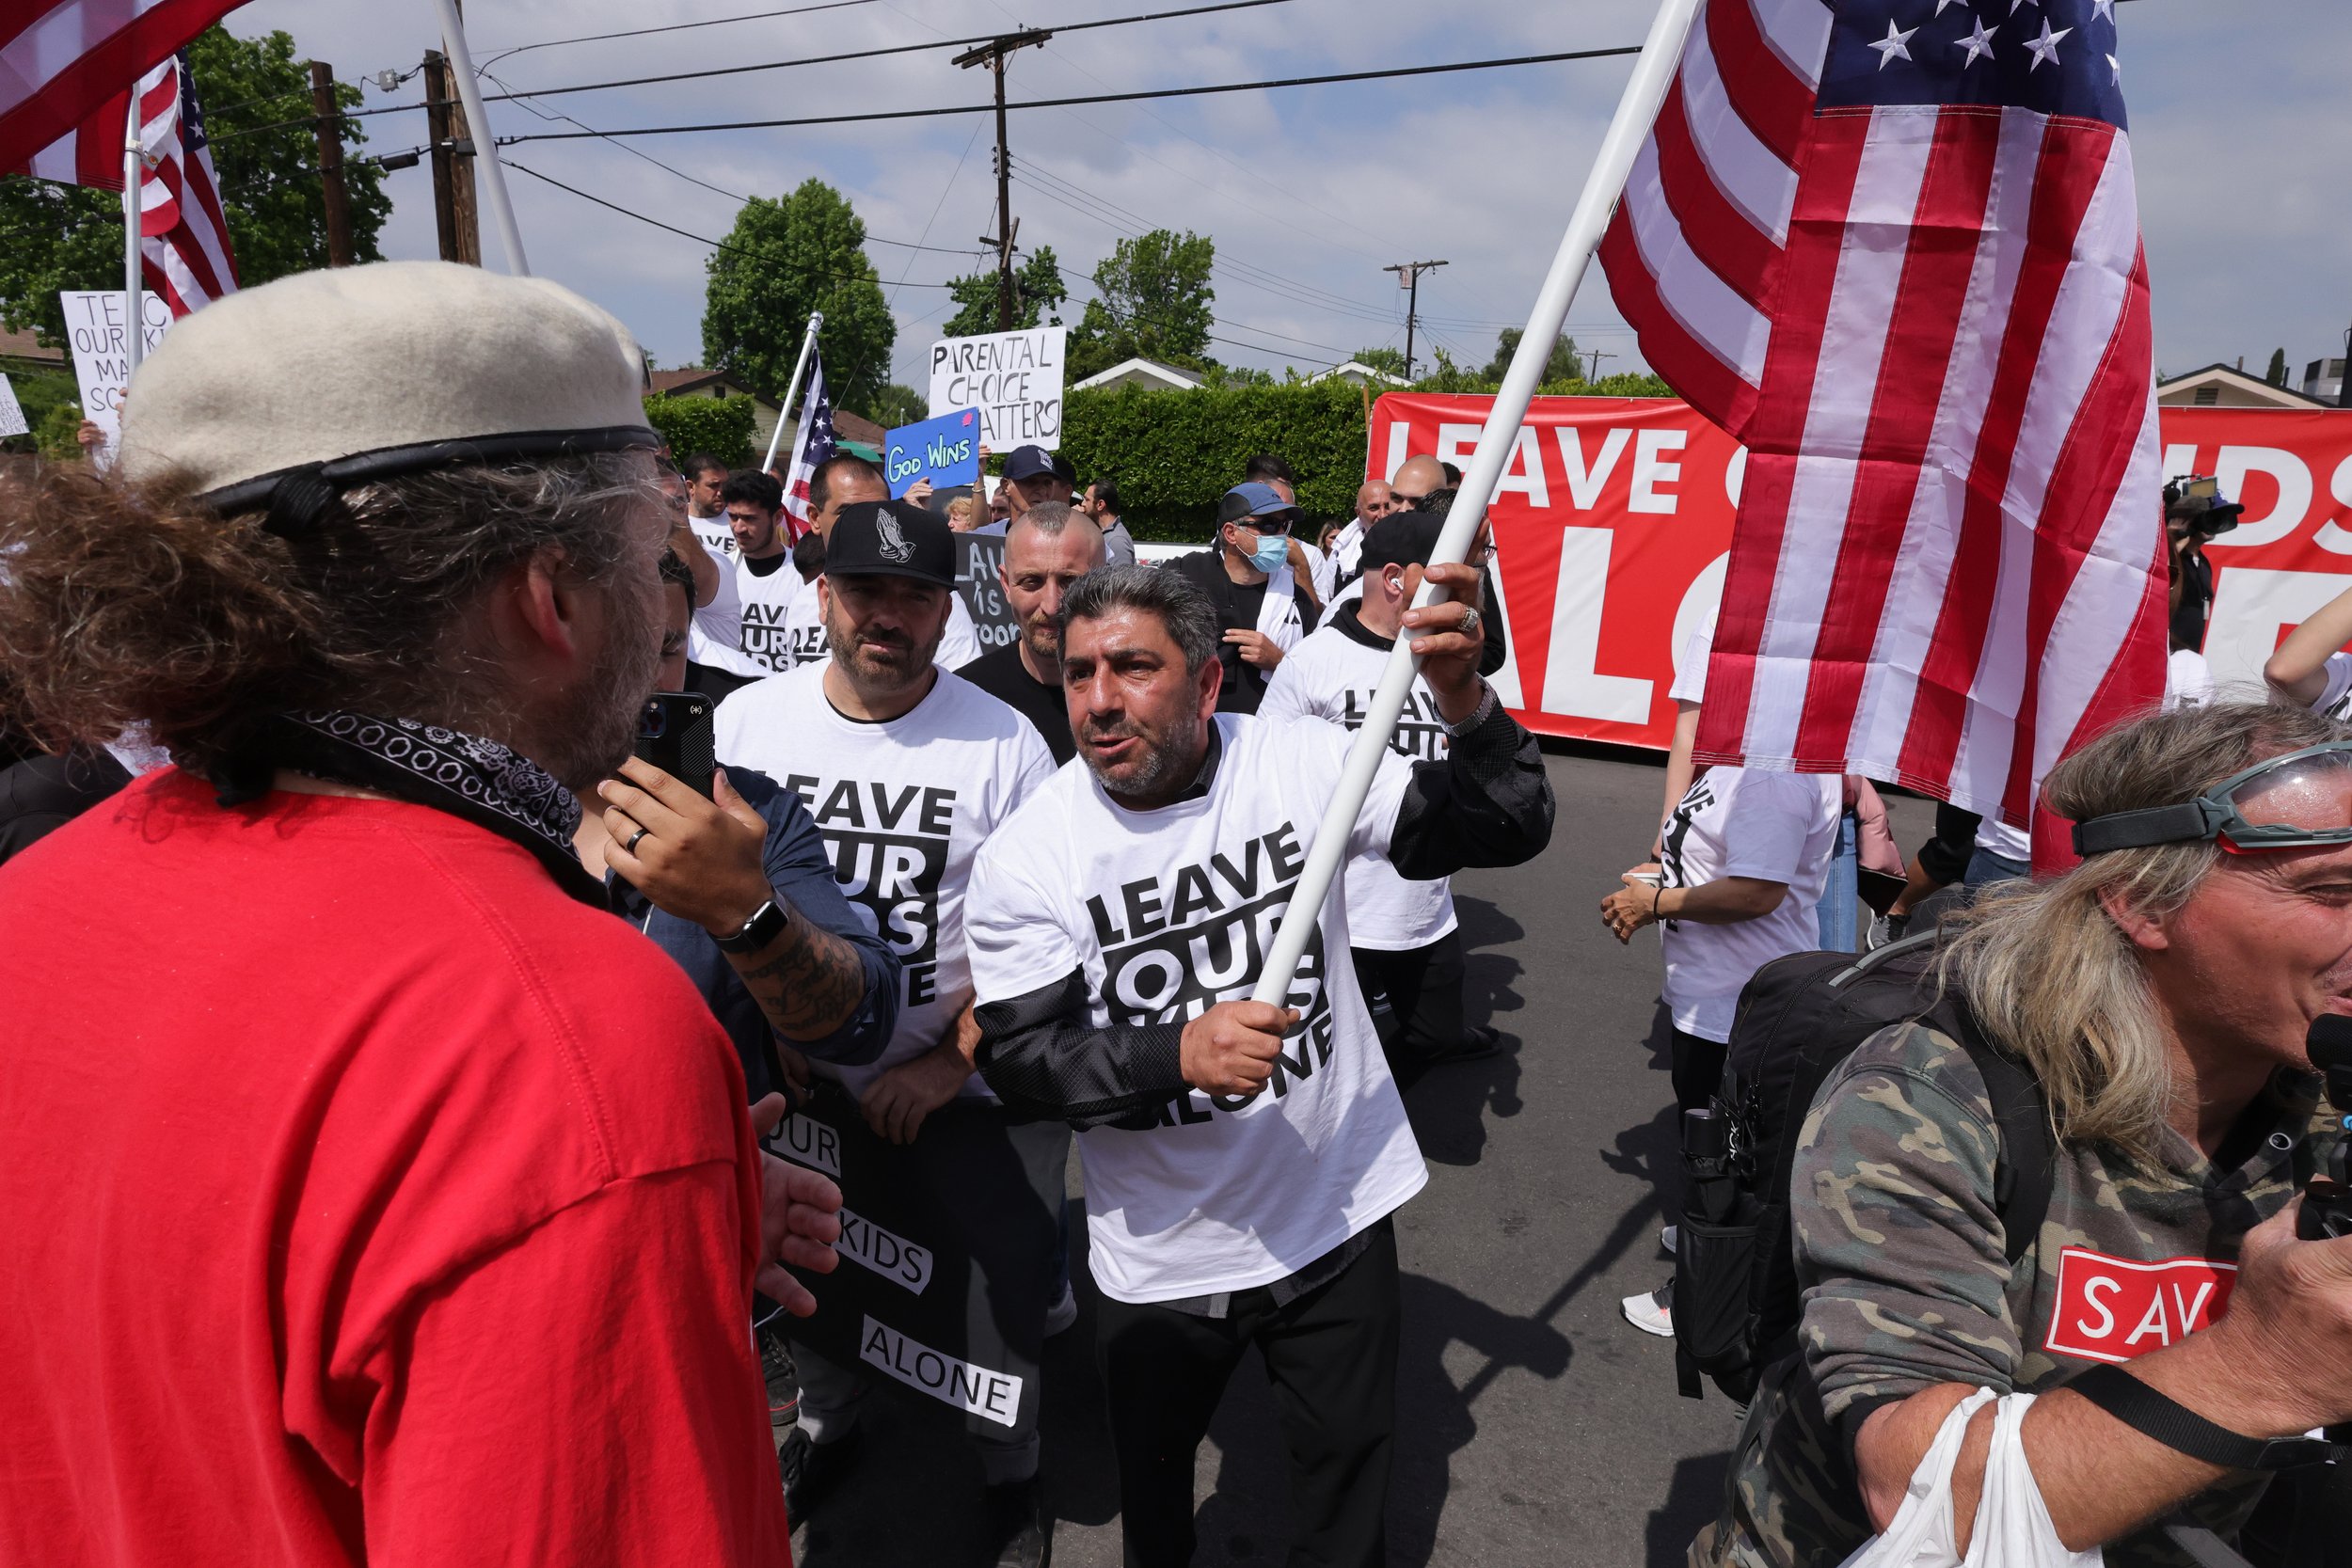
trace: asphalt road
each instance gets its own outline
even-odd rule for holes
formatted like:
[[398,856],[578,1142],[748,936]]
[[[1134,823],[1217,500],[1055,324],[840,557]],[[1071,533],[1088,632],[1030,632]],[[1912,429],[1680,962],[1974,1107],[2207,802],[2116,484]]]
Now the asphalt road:
[[[1670,1268],[1657,1245],[1661,1195],[1673,1179],[1673,1131],[1655,931],[1622,949],[1598,922],[1597,902],[1645,851],[1660,808],[1662,770],[1654,761],[1564,752],[1547,758],[1561,807],[1552,848],[1529,867],[1462,875],[1454,883],[1469,958],[1470,1015],[1504,1032],[1503,1055],[1431,1073],[1405,1096],[1431,1171],[1430,1185],[1397,1216],[1405,1308],[1397,1452],[1389,1508],[1392,1568],[1677,1564],[1692,1535],[1716,1510],[1734,1418],[1728,1402],[1677,1397],[1670,1343],[1636,1333],[1616,1313],[1620,1297],[1660,1284]],[[978,1475],[950,1422],[910,1397],[872,1400],[862,1471],[795,1539],[806,1568],[940,1568],[980,1560],[971,1528]],[[1093,1291],[1073,1256],[1081,1309],[1079,1326],[1052,1343],[1045,1369],[1044,1477],[1058,1524],[1054,1560],[1061,1568],[1116,1568],[1120,1557],[1116,1487],[1092,1359]],[[1200,1568],[1280,1564],[1288,1533],[1287,1481],[1272,1402],[1254,1354],[1236,1372],[1199,1460]],[[1899,842],[1909,848],[1930,830],[1930,806],[1891,800]]]

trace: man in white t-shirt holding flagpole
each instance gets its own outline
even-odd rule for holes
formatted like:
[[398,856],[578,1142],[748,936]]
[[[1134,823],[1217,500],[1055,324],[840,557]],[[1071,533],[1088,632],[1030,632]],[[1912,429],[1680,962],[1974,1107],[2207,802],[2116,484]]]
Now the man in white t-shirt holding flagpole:
[[[1464,1021],[1464,957],[1449,879],[1407,880],[1377,852],[1353,858],[1343,871],[1355,969],[1386,1041],[1391,1069],[1407,1079],[1431,1066],[1495,1054],[1499,1043],[1492,1028],[1468,1029]],[[1376,520],[1359,542],[1361,597],[1343,603],[1277,667],[1259,711],[1266,719],[1311,717],[1359,729],[1387,666],[1391,649],[1445,523],[1441,516],[1410,511]],[[1425,680],[1415,680],[1391,737],[1391,748],[1411,760],[1440,760],[1449,750],[1445,728]],[[1484,531],[1467,556],[1470,565],[1483,568],[1490,553]]]
[[[755,684],[719,705],[714,735],[721,761],[762,771],[804,800],[832,854],[844,894],[901,959],[903,987],[891,1042],[868,1067],[809,1066],[820,1080],[814,1113],[836,1140],[831,1168],[864,1216],[844,1227],[846,1255],[893,1281],[850,1320],[859,1361],[844,1365],[840,1337],[822,1354],[806,1339],[841,1303],[829,1301],[792,1338],[802,1388],[799,1421],[780,1458],[793,1519],[808,1518],[856,1462],[859,1410],[871,1375],[909,1357],[874,1349],[920,1339],[1014,1394],[985,1410],[961,1403],[983,1474],[991,1561],[1034,1568],[1049,1554],[1050,1531],[1038,1491],[1038,1371],[1057,1242],[1070,1134],[1061,1125],[1009,1116],[974,1074],[963,905],[975,853],[1054,769],[1049,752],[1030,722],[1008,705],[936,664],[953,597],[957,549],[945,519],[912,502],[881,499],[838,507],[829,520],[828,572],[801,590],[818,603],[833,657]],[[931,1288],[961,1302],[955,1349],[904,1327]],[[928,1260],[913,1280],[897,1271],[916,1256]],[[914,1386],[954,1404],[948,1393],[918,1378]],[[891,1226],[875,1223],[869,1201],[886,1206]]]
[[[1297,1530],[1290,1560],[1361,1568],[1384,1561],[1383,1514],[1393,1429],[1400,1288],[1392,1214],[1427,1178],[1351,965],[1347,899],[1327,899],[1281,1008],[1248,999],[1340,777],[1351,737],[1338,724],[1218,713],[1220,622],[1216,606],[1183,574],[1131,565],[1094,571],[1064,601],[1063,681],[1080,760],[1042,784],[981,850],[965,907],[983,1076],[1012,1111],[1055,1117],[1076,1129],[1086,1172],[1090,1268],[1104,1298],[1096,1334],[1120,1476],[1125,1560],[1134,1568],[1184,1564],[1192,1559],[1194,1455],[1232,1370],[1254,1342],[1274,1383],[1290,1455]],[[1481,615],[1457,600],[1405,616],[1451,748],[1447,760],[1414,763],[1386,752],[1350,840],[1355,854],[1384,854],[1411,879],[1532,859],[1549,841],[1554,804],[1534,739],[1510,718],[1477,674]],[[1476,569],[1457,563],[1429,575],[1458,596],[1475,590]]]

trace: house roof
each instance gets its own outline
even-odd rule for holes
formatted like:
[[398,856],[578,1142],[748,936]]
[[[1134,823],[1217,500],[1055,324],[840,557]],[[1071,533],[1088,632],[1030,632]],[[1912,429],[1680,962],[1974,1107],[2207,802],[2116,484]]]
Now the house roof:
[[2156,388],[2158,404],[2165,406],[2269,407],[2300,410],[2333,406],[2288,387],[2276,386],[2219,362],[2160,382]]
[[1156,384],[1168,389],[1195,389],[1202,384],[1199,377],[1181,369],[1143,357],[1132,357],[1074,384],[1073,390],[1126,384]]
[[66,360],[65,350],[41,346],[32,329],[15,332],[0,330],[0,358],[11,358],[57,364],[62,367]]
[[691,394],[715,383],[739,395],[759,396],[755,390],[728,371],[687,367],[651,372],[650,390],[656,393],[677,395]]
[[886,436],[885,428],[859,415],[836,408],[832,418],[836,438],[852,441],[880,450]]
[[1396,388],[1406,387],[1409,384],[1402,377],[1374,368],[1356,360],[1351,360],[1305,378],[1309,385],[1335,377],[1349,378],[1359,383],[1376,383]]

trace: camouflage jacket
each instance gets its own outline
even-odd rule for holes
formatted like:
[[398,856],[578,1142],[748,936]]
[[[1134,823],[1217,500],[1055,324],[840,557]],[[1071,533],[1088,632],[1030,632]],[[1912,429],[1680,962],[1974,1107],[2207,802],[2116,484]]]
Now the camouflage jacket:
[[[1732,1455],[1724,1515],[1692,1544],[1692,1568],[1833,1568],[1872,1533],[1851,1476],[1851,1437],[1870,1411],[1943,1382],[2030,1392],[2057,1385],[2098,1361],[2126,1361],[2208,1324],[2226,1308],[2241,1236],[2292,1199],[2317,1136],[2313,1099],[2288,1074],[2280,1078],[2233,1148],[2250,1148],[2243,1162],[2222,1170],[2169,1129],[2155,1170],[2100,1146],[2058,1146],[2048,1212],[2037,1244],[2010,1268],[1993,1195],[1999,1139],[1982,1077],[1956,1041],[1924,1025],[1895,1025],[1866,1042],[1824,1083],[1800,1134],[1789,1203],[1803,1301],[1799,1354],[1773,1370],[1755,1398]],[[2228,1534],[2259,1496],[2259,1481],[2227,1483],[2193,1501],[2189,1513]],[[2111,1568],[2183,1561],[2153,1528],[2106,1547]]]

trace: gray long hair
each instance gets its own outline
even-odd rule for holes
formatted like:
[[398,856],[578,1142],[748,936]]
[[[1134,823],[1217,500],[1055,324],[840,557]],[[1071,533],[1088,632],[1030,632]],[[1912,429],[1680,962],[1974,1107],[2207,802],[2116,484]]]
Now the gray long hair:
[[[2142,1161],[2151,1160],[2177,1092],[2156,1008],[2137,951],[2109,911],[2110,902],[2144,916],[2162,917],[2183,907],[2223,853],[2210,842],[2162,845],[2097,854],[2054,879],[1999,884],[1946,922],[1939,977],[1965,996],[1990,1036],[2022,1055],[2041,1080],[2061,1139],[2107,1143]],[[2344,726],[2300,708],[2263,703],[2229,703],[2150,715],[2110,730],[2051,769],[2042,797],[2055,814],[2070,820],[2185,801],[2263,758],[2352,736]]]

